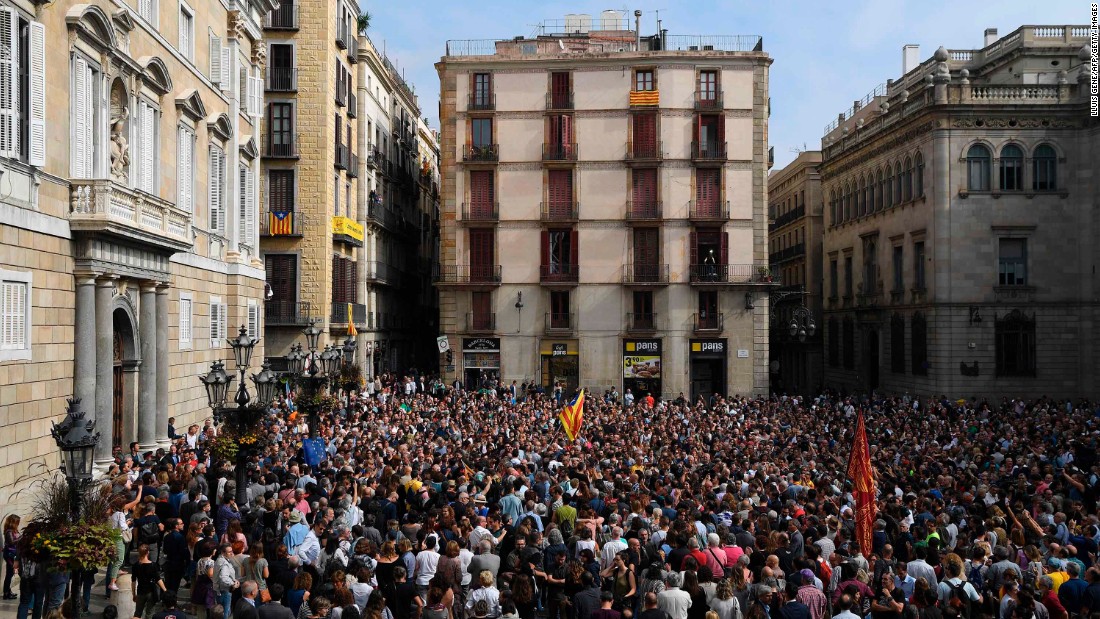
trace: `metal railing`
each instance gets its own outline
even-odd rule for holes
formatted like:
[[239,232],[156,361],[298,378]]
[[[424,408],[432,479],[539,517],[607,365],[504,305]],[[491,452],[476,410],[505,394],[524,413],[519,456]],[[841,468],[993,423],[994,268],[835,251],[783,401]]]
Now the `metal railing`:
[[299,237],[303,235],[307,215],[300,212],[294,211],[292,207],[287,207],[286,210],[267,209],[260,212],[261,217],[259,230],[260,236],[282,236]]
[[805,255],[805,243],[803,242],[773,253],[769,255],[769,260],[774,264],[780,263],[795,258]]
[[626,203],[626,211],[625,216],[628,221],[652,221],[662,219],[663,207],[662,202],[658,200],[652,201],[636,201],[628,200]]
[[354,153],[349,154],[348,166],[346,171],[349,178],[359,178],[359,167],[360,163],[358,155]]
[[662,142],[658,141],[645,143],[636,143],[628,140],[626,154],[626,159],[631,161],[646,160],[658,160],[663,158]]
[[279,8],[268,12],[265,16],[263,26],[267,29],[298,29],[299,25],[299,4],[290,0],[281,1]]
[[465,145],[463,151],[463,160],[467,162],[499,162],[499,144],[489,144],[487,145]]
[[350,151],[348,146],[344,144],[339,143],[335,145],[335,168],[338,169],[346,170],[348,167],[350,156]]
[[705,92],[696,90],[694,94],[694,109],[698,111],[720,110],[723,109],[723,92],[719,91],[713,92]]
[[716,332],[721,332],[724,327],[724,313],[719,313],[712,312],[708,313],[697,313],[693,314],[693,330],[695,333]]
[[290,301],[279,299],[265,300],[264,311],[264,317],[266,326],[301,325],[308,324],[311,317],[311,304],[307,302]]
[[665,50],[674,51],[722,51],[739,52],[762,51],[762,37],[757,35],[665,35],[662,42]]
[[805,214],[805,206],[802,205],[790,210],[774,219],[769,226],[770,230],[778,229],[804,216]]
[[388,263],[380,261],[366,261],[363,269],[365,281],[376,284],[389,284],[394,282],[397,277],[397,271]]
[[570,92],[548,92],[545,97],[546,101],[546,110],[570,110],[574,109],[574,94],[571,90]]
[[471,111],[488,111],[495,110],[495,93],[472,92],[468,94],[468,100],[467,109]]
[[[348,324],[349,320],[349,303],[345,302],[338,302],[334,301],[331,305],[330,322],[334,324]],[[350,320],[359,326],[365,322],[366,314],[366,305],[357,303],[350,303],[351,313]]]
[[755,265],[749,264],[690,264],[689,269],[689,279],[691,283],[751,283],[754,279],[756,271]]
[[561,222],[576,221],[579,217],[579,202],[571,201],[573,202],[540,202],[540,216],[542,221],[547,222]]
[[495,202],[484,204],[462,203],[461,212],[461,221],[478,222],[496,222],[499,218],[499,203]]
[[357,118],[358,113],[357,104],[357,96],[353,93],[348,92],[348,97],[347,114],[349,118]]
[[842,113],[838,114],[838,118],[826,125],[822,135],[826,135],[838,127],[840,123],[852,118],[856,112],[864,107],[877,97],[887,95],[887,85],[885,82],[877,85],[861,99],[854,104]]
[[669,264],[648,264],[628,263],[623,266],[623,270],[622,283],[628,285],[663,285],[669,282]]
[[441,265],[435,277],[435,282],[446,284],[484,284],[495,285],[501,283],[501,265]]
[[266,73],[265,90],[272,92],[293,92],[297,91],[298,85],[298,69],[293,67],[277,67],[269,66]]
[[626,318],[626,330],[629,332],[639,333],[644,332],[652,332],[657,330],[657,324],[658,314],[654,312],[646,313],[627,313]]
[[576,161],[578,158],[578,145],[574,141],[573,143],[543,143],[542,159],[545,161]]
[[574,313],[563,313],[547,312],[544,317],[545,330],[548,332],[572,332],[575,328]]
[[699,160],[725,160],[727,157],[727,142],[712,142],[702,143],[693,141],[691,144],[691,153],[692,159]]
[[471,333],[489,333],[496,330],[496,313],[481,313],[471,312],[466,314],[466,332]]
[[579,264],[560,264],[544,265],[540,265],[540,281],[543,283],[577,283],[579,279]]
[[265,146],[264,156],[270,158],[298,158],[298,137],[296,133],[288,134],[273,134],[269,133]]
[[706,201],[702,202],[694,200],[689,201],[689,219],[697,221],[720,221],[729,219],[729,201]]

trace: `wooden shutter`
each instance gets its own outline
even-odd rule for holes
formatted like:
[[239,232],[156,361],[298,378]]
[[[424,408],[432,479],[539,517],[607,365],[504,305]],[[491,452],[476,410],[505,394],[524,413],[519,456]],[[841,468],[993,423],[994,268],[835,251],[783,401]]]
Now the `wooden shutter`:
[[700,215],[713,217],[718,215],[718,206],[720,191],[720,170],[716,168],[697,168],[696,177],[697,204]]
[[238,168],[238,192],[237,196],[238,216],[237,222],[238,236],[238,241],[243,241],[246,235],[246,225],[248,194],[248,168],[241,163]]
[[[353,303],[358,303],[358,262],[350,261],[350,269],[351,275],[349,285],[350,283],[350,289],[349,300]],[[349,317],[349,322],[352,321],[353,317]]]
[[[72,117],[74,124],[71,158],[72,175],[76,178],[86,178],[90,176],[91,162],[88,156],[90,144],[87,143],[88,131],[88,109],[91,103],[89,98],[91,89],[88,64],[83,57],[77,56],[73,63],[73,91],[69,104],[74,107]],[[0,153],[10,148],[10,129],[4,112],[0,110]],[[6,73],[0,68],[0,102],[6,99]],[[8,9],[0,8],[0,38],[7,32],[2,23],[3,17]],[[4,105],[0,103],[0,109]]]
[[281,213],[293,212],[294,180],[293,171],[289,170],[269,170],[269,178],[268,207],[272,212]]
[[635,114],[633,117],[633,141],[634,151],[636,156],[642,156],[651,157],[656,155],[656,114],[645,113],[643,114]]
[[190,345],[192,338],[192,300],[188,298],[181,298],[179,305],[179,316],[178,320],[179,328],[179,334],[178,338],[181,345]]
[[209,148],[209,181],[208,186],[209,194],[208,199],[210,215],[210,230],[216,232],[223,231],[225,224],[222,210],[223,206],[222,201],[223,185],[220,172],[222,153],[220,149],[212,144]]
[[295,302],[297,298],[297,261],[295,255],[285,254],[269,254],[265,255],[266,281],[271,288],[273,301]]
[[555,72],[551,74],[551,90],[552,106],[556,109],[562,109],[568,104],[570,75],[568,72]]
[[657,228],[636,228],[634,231],[634,263],[638,266],[646,268],[641,269],[646,273],[654,273],[653,268],[658,263],[659,249],[658,237],[659,233]]
[[571,169],[553,169],[548,172],[549,180],[549,196],[550,216],[555,219],[565,219],[570,218],[574,193],[573,186],[573,174]]
[[142,141],[140,156],[141,168],[138,172],[140,176],[140,188],[152,194],[154,190],[154,176],[157,172],[155,168],[155,151],[156,111],[148,104],[141,101],[139,107],[142,113],[141,119]]
[[222,46],[221,51],[221,66],[220,70],[222,75],[220,86],[221,90],[228,92],[232,90],[231,70],[230,66],[231,62],[231,51],[229,46]]
[[209,69],[210,81],[216,85],[220,86],[224,78],[223,70],[222,49],[221,39],[211,33],[209,40],[209,59],[210,65]]
[[27,309],[26,305],[28,283],[23,282],[5,281],[0,292],[2,296],[2,306],[0,310],[2,314],[2,332],[0,332],[0,348],[10,350],[20,350],[26,348],[26,317]]
[[471,292],[471,302],[473,314],[477,318],[483,318],[487,322],[492,310],[491,303],[491,293],[487,292]]
[[221,346],[220,341],[224,335],[221,330],[222,319],[221,318],[221,303],[212,300],[210,304],[210,339],[212,348]]
[[494,242],[494,231],[490,229],[472,229],[469,231],[471,276],[475,276],[483,279],[489,276],[493,264]]
[[473,213],[481,217],[485,217],[491,214],[494,199],[493,182],[493,172],[490,170],[476,170],[470,172],[471,200],[471,205],[473,208]]
[[657,168],[637,168],[632,171],[632,197],[635,209],[650,209],[657,201]]
[[249,76],[250,89],[249,108],[249,114],[254,117],[259,117],[262,113],[262,105],[264,86],[262,77]]
[[252,172],[251,168],[245,167],[246,177],[247,182],[246,187],[245,217],[244,221],[245,229],[245,242],[251,245],[255,236],[256,219],[255,194],[255,176]]
[[249,300],[247,307],[247,328],[249,337],[255,339],[259,339],[259,328],[260,324],[259,309],[255,301]]
[[550,242],[549,231],[544,230],[540,232],[540,264],[543,270],[546,270],[550,264]]
[[[18,15],[12,8],[0,7],[0,156],[18,158],[20,149],[19,130],[19,60],[20,56],[19,47],[20,40]],[[74,99],[74,103],[79,102],[83,103],[86,99]]]
[[692,231],[689,236],[689,243],[690,265],[699,265],[698,254],[698,232]]
[[45,25],[32,20],[29,24],[29,109],[28,164],[35,166],[45,166],[46,148],[46,96]]
[[343,272],[341,262],[342,258],[334,253],[331,274],[331,287],[330,296],[333,303],[337,303],[341,301],[342,291]]
[[579,235],[577,229],[571,229],[569,236],[570,241],[569,252],[569,265],[566,270],[566,272],[575,277],[577,274],[577,265],[579,265]]
[[179,207],[188,212],[192,212],[192,200],[193,184],[192,179],[193,157],[193,144],[190,132],[181,126],[178,131],[178,144],[179,156],[178,167],[179,197]]
[[719,258],[722,265],[728,265],[728,249],[729,233],[719,231],[718,235],[719,237],[720,245]]

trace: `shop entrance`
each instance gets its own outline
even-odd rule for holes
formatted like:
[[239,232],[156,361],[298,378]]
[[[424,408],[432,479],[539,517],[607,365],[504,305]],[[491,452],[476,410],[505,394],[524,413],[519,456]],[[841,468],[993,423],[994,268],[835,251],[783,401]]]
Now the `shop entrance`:
[[690,347],[690,372],[691,398],[693,402],[700,396],[706,401],[714,394],[726,395],[726,376],[727,372],[726,339],[706,339],[704,340],[692,340]]

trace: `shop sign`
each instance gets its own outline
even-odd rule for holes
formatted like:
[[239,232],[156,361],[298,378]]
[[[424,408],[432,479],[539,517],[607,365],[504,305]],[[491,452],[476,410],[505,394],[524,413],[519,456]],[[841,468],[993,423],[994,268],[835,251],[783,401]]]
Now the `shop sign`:
[[568,354],[568,345],[564,343],[553,343],[552,346],[552,356],[564,356]]
[[657,339],[647,339],[645,340],[624,340],[624,355],[632,355],[636,354],[643,355],[661,355],[661,340]]
[[500,351],[500,338],[463,338],[463,349],[467,351]]
[[726,341],[723,339],[715,339],[711,340],[691,340],[691,352],[694,354],[725,354],[726,350]]

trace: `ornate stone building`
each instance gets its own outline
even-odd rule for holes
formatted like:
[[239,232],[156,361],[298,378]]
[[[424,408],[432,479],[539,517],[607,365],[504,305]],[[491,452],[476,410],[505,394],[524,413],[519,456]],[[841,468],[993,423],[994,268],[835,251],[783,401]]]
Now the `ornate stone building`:
[[259,20],[270,5],[267,0],[212,0],[106,2],[3,0],[0,8],[0,146],[4,189],[0,203],[0,276],[2,283],[0,350],[0,424],[4,429],[0,460],[0,504],[19,512],[26,497],[13,495],[32,476],[57,466],[57,451],[48,429],[64,412],[66,398],[77,397],[102,434],[95,460],[101,464],[133,441],[148,450],[166,442],[170,415],[179,431],[209,416],[204,390],[196,377],[213,361],[232,356],[224,340],[241,325],[259,338],[264,275],[257,248],[256,176],[259,170],[258,129],[262,96],[259,73],[264,61]]
[[778,283],[767,262],[768,74],[771,61],[756,36],[642,36],[624,14],[608,10],[598,20],[582,15],[542,26],[540,36],[496,41],[452,41],[437,67],[441,82],[442,233],[440,274],[441,333],[447,336],[454,357],[443,373],[471,387],[492,378],[604,390],[610,387],[666,396],[768,392],[768,291]]
[[905,391],[937,396],[1091,396],[1099,394],[1096,337],[1095,213],[1100,189],[1096,168],[1100,126],[1088,113],[1088,28],[1084,26],[1024,26],[1002,38],[988,30],[982,49],[940,50],[921,63],[916,49],[906,46],[903,75],[874,90],[825,129],[821,170],[826,212],[824,249],[826,385],[853,390]]

